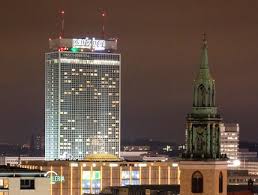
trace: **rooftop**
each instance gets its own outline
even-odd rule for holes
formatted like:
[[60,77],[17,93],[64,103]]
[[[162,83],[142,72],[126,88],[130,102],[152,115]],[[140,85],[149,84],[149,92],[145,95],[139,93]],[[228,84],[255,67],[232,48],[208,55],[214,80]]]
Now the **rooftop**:
[[117,39],[115,38],[103,39],[99,39],[92,37],[93,38],[86,37],[84,38],[68,38],[50,39],[49,42],[49,47],[51,51],[61,51],[80,52],[103,52],[112,53],[112,52],[117,50]]
[[[114,190],[115,191],[119,189],[123,189],[126,188],[132,192],[134,191],[138,191],[136,192],[139,193],[142,191],[146,192],[145,191],[146,189],[153,190],[161,192],[172,192],[172,194],[179,194],[180,190],[180,185],[127,185],[129,186],[110,187],[104,189],[100,194],[105,194],[109,195],[110,194],[114,194]],[[241,194],[248,194],[257,193],[258,191],[258,186],[253,186],[249,187],[248,185],[229,185],[228,184],[227,189],[228,194],[233,194],[237,192]]]
[[121,161],[121,159],[120,159],[116,156],[112,154],[91,154],[93,155],[89,155],[85,157],[85,160],[88,161]]
[[0,176],[5,177],[18,177],[23,176],[30,177],[28,176],[39,177],[44,177],[45,172],[44,171],[28,169],[19,167],[13,166],[0,165]]

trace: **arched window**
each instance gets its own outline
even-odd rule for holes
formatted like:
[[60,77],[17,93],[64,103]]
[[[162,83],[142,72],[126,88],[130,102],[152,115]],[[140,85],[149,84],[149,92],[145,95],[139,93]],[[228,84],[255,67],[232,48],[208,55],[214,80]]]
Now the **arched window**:
[[193,173],[192,178],[192,193],[202,193],[203,191],[203,178],[202,174],[198,171],[197,171]]
[[208,106],[211,106],[212,105],[212,101],[211,97],[213,97],[211,95],[212,91],[210,87],[208,87],[208,97],[207,95],[208,102]]
[[219,193],[223,193],[223,177],[222,172],[220,172],[219,177]]
[[203,84],[201,84],[200,86],[199,84],[198,91],[198,106],[200,106],[204,107],[206,104],[206,92],[205,88]]

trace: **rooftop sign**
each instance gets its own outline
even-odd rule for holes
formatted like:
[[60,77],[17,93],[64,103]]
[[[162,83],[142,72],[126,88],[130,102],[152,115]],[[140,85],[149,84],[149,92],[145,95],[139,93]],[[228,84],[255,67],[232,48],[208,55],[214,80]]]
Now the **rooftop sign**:
[[83,48],[99,51],[105,50],[106,45],[106,41],[104,40],[100,40],[93,38],[91,39],[87,37],[84,39],[73,39],[72,43],[72,47],[75,48]]

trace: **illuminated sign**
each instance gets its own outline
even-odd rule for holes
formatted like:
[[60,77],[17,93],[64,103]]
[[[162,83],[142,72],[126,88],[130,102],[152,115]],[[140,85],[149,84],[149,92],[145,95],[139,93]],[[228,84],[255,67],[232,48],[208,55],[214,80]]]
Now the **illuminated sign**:
[[89,171],[83,171],[83,178],[82,176],[83,180],[99,180],[101,178],[100,173],[100,171],[91,171],[93,172]]
[[94,50],[98,51],[105,50],[106,43],[105,40],[98,40],[94,38],[91,39],[87,37],[84,39],[73,39],[73,48],[82,48]]
[[56,172],[52,171],[48,171],[45,175],[45,177],[49,177],[50,179],[50,183],[53,184],[64,182],[64,176],[59,176]]

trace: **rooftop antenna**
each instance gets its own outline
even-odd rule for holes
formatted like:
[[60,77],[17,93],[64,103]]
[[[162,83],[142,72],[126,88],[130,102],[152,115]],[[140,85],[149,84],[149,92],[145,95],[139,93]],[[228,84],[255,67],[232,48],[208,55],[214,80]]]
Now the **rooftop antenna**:
[[60,39],[64,37],[64,10],[63,10],[61,11],[60,12],[60,18],[61,22],[60,20],[61,24],[61,31],[59,37]]
[[105,10],[103,10],[101,11],[102,23],[102,38],[105,39],[105,20],[106,14]]

